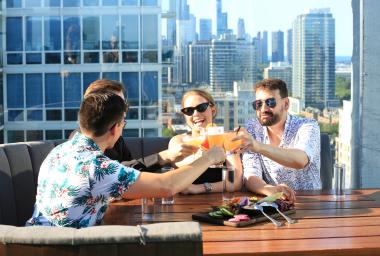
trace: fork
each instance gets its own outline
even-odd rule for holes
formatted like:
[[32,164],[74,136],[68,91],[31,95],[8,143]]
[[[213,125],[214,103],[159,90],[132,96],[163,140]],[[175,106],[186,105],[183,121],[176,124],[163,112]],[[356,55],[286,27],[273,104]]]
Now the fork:
[[254,208],[254,209],[258,210],[267,218],[277,227],[281,227],[282,225],[282,223],[272,218],[264,212],[263,207],[260,205],[256,205],[255,203]]
[[261,204],[260,202],[260,206],[267,206],[275,208],[280,215],[289,223],[292,224],[296,222],[296,220],[294,220],[287,216],[278,209],[278,205],[275,203],[262,202]]

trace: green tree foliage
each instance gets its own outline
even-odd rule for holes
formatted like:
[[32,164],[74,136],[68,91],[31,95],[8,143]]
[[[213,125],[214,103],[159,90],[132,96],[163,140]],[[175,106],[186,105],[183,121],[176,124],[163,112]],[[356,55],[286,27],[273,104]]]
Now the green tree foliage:
[[165,127],[163,127],[162,132],[162,136],[165,137],[170,137],[170,138],[176,135],[175,131],[171,128]]
[[336,79],[336,96],[340,99],[341,103],[343,100],[350,100],[351,96],[351,81],[343,77],[337,76]]
[[325,133],[329,134],[331,138],[334,138],[338,136],[339,130],[339,123],[330,124],[322,123],[319,122],[320,130],[321,133]]

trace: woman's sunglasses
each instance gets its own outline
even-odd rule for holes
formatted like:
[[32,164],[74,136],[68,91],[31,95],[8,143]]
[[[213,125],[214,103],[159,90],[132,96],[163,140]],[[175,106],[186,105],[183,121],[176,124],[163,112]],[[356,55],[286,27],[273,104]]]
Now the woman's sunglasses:
[[183,108],[182,107],[181,112],[184,114],[188,116],[192,116],[195,110],[197,110],[197,111],[202,113],[205,112],[210,104],[209,102],[204,102],[206,103],[202,103],[194,107],[189,107]]
[[263,105],[264,101],[266,105],[267,106],[271,108],[274,108],[276,106],[276,102],[277,103],[275,98],[269,98],[265,100],[257,100],[253,102],[252,103],[253,109],[256,110],[261,109]]

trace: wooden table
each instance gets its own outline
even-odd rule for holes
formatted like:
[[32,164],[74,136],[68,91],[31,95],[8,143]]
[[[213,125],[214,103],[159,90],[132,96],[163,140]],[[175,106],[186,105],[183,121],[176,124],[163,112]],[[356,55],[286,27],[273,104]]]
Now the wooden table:
[[[297,219],[297,223],[276,228],[271,222],[259,223],[246,227],[238,228],[202,223],[203,247],[204,255],[334,255],[380,255],[380,189],[360,190],[347,191],[345,198],[337,200],[327,191],[297,191],[296,213],[290,217]],[[192,213],[207,212],[211,205],[218,205],[222,203],[220,193],[193,195],[186,196],[182,195],[176,196],[174,206],[157,206],[152,222],[177,221],[190,221]],[[121,224],[130,225],[141,224],[141,208],[139,199],[130,201],[119,201],[111,204],[104,219],[105,224]],[[253,195],[247,193],[239,195]]]

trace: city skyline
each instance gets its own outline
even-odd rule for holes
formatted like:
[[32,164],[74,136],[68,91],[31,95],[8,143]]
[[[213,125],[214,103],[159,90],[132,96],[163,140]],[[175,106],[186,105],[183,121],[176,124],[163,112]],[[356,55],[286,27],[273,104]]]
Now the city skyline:
[[[262,1],[256,0],[222,0],[222,12],[228,12],[228,28],[233,29],[234,33],[237,33],[238,18],[243,18],[245,23],[245,31],[253,37],[260,31],[268,30],[268,41],[271,42],[271,32],[280,30],[286,33],[292,26],[293,21],[296,20],[297,15],[307,13],[309,9],[324,8],[329,8],[336,22],[336,56],[352,56],[352,13],[350,0],[285,0],[287,1],[273,0]],[[212,32],[216,36],[216,0],[211,0],[207,1],[201,0],[188,0],[190,11],[196,18],[198,23],[200,19],[212,19]],[[278,19],[268,19],[268,12]],[[237,5],[236,2],[240,2],[243,4]]]

